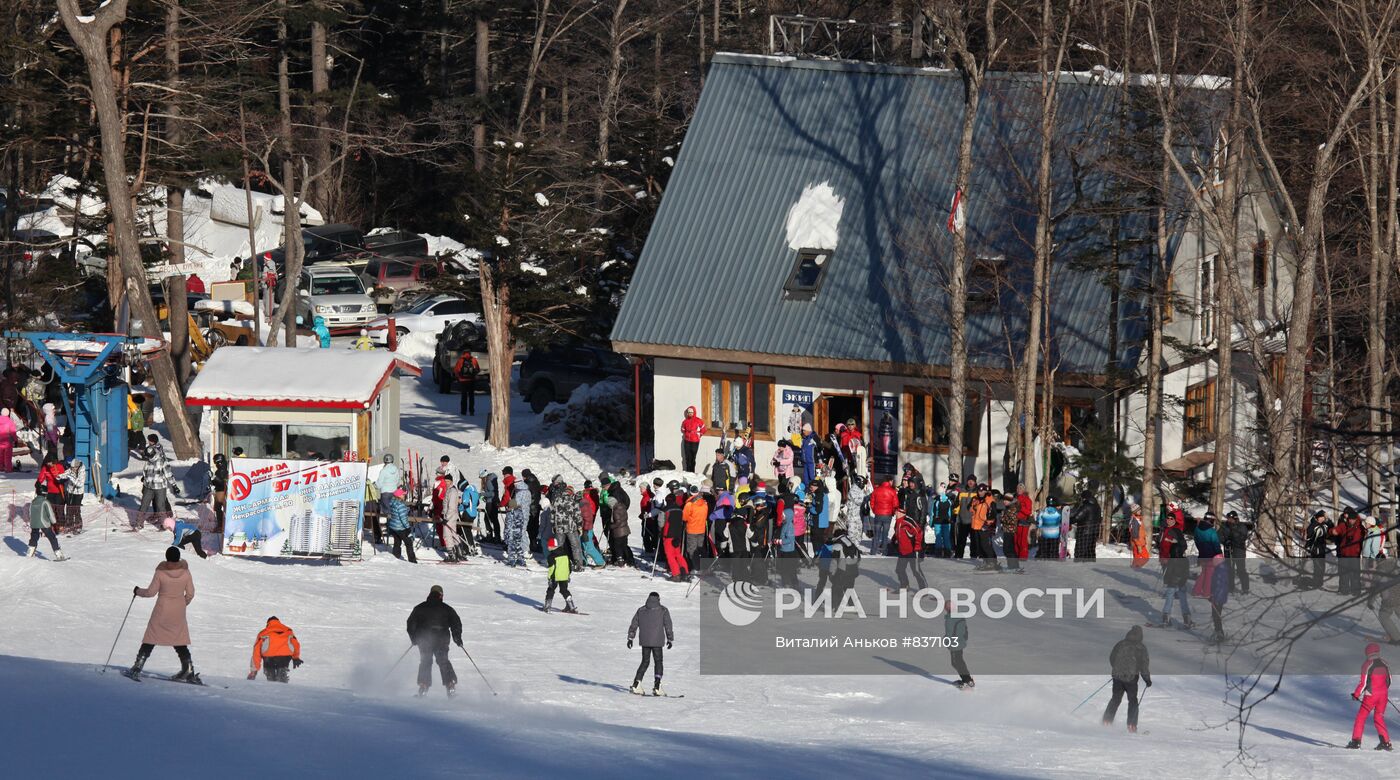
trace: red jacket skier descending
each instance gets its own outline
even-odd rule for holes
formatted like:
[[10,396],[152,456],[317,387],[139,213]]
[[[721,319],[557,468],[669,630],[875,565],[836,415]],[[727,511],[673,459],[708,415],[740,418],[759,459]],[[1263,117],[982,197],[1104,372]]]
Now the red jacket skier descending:
[[1367,717],[1373,714],[1373,719],[1380,741],[1376,749],[1381,750],[1391,750],[1391,745],[1387,727],[1384,720],[1384,711],[1387,705],[1390,676],[1387,664],[1380,657],[1380,646],[1376,643],[1369,643],[1365,649],[1367,658],[1362,668],[1360,680],[1353,694],[1353,698],[1360,702],[1360,707],[1354,721],[1352,738],[1346,747],[1352,749],[1359,748]]

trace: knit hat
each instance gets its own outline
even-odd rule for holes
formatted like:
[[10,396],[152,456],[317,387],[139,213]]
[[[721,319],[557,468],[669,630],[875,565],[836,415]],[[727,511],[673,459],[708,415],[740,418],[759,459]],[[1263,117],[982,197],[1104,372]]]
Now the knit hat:
[[403,499],[407,494],[403,488],[399,488],[394,491],[393,495],[397,498]]
[[547,548],[551,550],[556,548],[557,544],[557,540],[552,537],[547,540]]
[[442,599],[444,593],[443,588],[439,585],[433,585],[430,589],[429,597],[435,596]]
[[1379,644],[1375,642],[1370,642],[1365,647],[1365,653],[1368,658],[1379,656],[1381,650]]

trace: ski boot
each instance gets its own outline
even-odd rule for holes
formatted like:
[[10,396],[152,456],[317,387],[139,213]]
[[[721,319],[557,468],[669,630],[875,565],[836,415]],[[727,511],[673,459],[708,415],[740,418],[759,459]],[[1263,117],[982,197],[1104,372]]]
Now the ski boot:
[[572,613],[570,614],[578,613],[578,610],[575,605],[571,598],[566,600],[566,605],[563,611],[566,613]]
[[1391,742],[1387,741],[1382,741],[1377,744],[1375,749],[1378,750],[1388,751],[1392,751],[1392,747]]
[[547,599],[545,603],[542,608],[542,611],[546,613],[546,614],[552,611],[552,599]]
[[1189,616],[1183,618],[1182,626],[1187,630],[1193,629],[1195,625]]
[[425,696],[429,689],[429,685],[419,684],[418,689],[416,696],[421,698]]
[[455,696],[455,682],[453,683],[447,683],[445,687],[448,698],[451,698]]
[[139,680],[144,666],[149,657],[149,653],[138,652],[138,656],[131,668],[123,672],[124,675],[135,680]]
[[1169,613],[1163,612],[1159,620],[1155,625],[1159,627],[1171,627],[1171,617]]
[[188,658],[181,659],[181,670],[170,678],[174,681],[196,684],[202,684],[198,676],[193,669],[192,660]]
[[630,688],[630,692],[636,695],[644,695],[642,690],[640,687],[640,680],[634,680],[634,681]]
[[1345,746],[1346,749],[1359,749],[1361,744],[1359,739],[1351,739]]
[[656,697],[665,697],[666,695],[662,688],[660,679],[659,678],[654,681],[654,686],[651,694]]
[[32,546],[28,548],[26,557],[31,558],[36,557],[37,553],[37,546]]
[[53,561],[63,561],[68,560],[68,557],[60,550],[55,551]]
[[1127,728],[1128,733],[1133,734],[1137,734],[1138,730],[1136,725],[1128,725]]
[[959,680],[955,685],[960,690],[967,691],[975,688],[975,680],[971,678],[964,680]]

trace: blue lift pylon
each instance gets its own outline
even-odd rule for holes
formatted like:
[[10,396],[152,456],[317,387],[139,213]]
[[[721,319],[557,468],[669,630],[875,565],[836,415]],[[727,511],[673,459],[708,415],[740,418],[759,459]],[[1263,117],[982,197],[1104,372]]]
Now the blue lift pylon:
[[[125,469],[129,462],[127,423],[128,386],[120,377],[120,363],[111,358],[123,356],[127,344],[139,349],[145,340],[140,337],[115,334],[5,331],[6,339],[25,339],[52,369],[56,378],[74,391],[61,393],[66,415],[73,433],[74,457],[81,459],[88,465],[88,491],[99,492],[105,498],[114,498],[116,491],[109,476]],[[52,349],[51,342],[91,344],[95,349]]]

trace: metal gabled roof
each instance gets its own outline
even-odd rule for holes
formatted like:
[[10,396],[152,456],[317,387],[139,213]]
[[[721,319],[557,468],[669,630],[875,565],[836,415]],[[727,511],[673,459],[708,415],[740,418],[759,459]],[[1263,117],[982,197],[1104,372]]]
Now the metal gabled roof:
[[[695,114],[611,336],[621,349],[659,354],[754,353],[790,363],[806,359],[946,367],[950,353],[945,282],[954,239],[944,226],[952,198],[963,105],[963,81],[949,71],[719,54],[714,58]],[[1144,281],[1155,250],[1151,215],[1146,208],[1109,219],[1101,206],[1123,200],[1132,165],[1107,158],[1128,145],[1114,142],[1125,88],[1075,76],[1061,77],[1053,166],[1056,252],[1049,300],[1051,363],[1061,372],[1093,375],[1134,363],[1143,331],[1141,303],[1128,291]],[[973,181],[965,195],[970,255],[1005,259],[999,306],[969,316],[969,361],[980,368],[1006,368],[1024,341],[1036,217],[1034,186],[1039,147],[1039,78],[1032,74],[991,74],[986,80],[977,122]],[[819,292],[812,300],[784,300],[783,289],[798,254],[787,240],[787,216],[806,188],[826,184],[843,202],[836,243]],[[1103,267],[1116,245],[1120,273],[1117,355],[1109,356],[1112,290]],[[1209,150],[1213,121],[1200,121],[1191,143]],[[1213,108],[1197,115],[1214,119],[1220,112]]]

